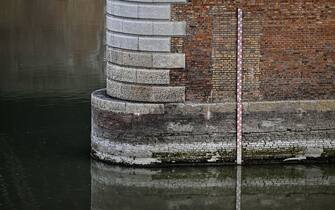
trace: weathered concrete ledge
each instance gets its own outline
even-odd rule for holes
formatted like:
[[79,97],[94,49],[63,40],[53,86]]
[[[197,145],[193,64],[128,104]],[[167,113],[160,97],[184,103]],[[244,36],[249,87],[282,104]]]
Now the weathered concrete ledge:
[[163,114],[164,112],[164,105],[155,103],[156,104],[150,103],[138,103],[121,100],[116,99],[110,97],[106,95],[106,89],[95,90],[91,95],[91,104],[95,109],[102,110],[110,112],[119,113],[133,114],[137,115],[142,114]]
[[132,84],[115,81],[107,78],[107,93],[109,96],[124,100],[132,101],[149,102],[185,102],[185,87],[171,86],[142,85]]
[[[164,104],[160,112],[142,111],[149,114],[114,111],[114,105],[109,108],[105,105],[94,105],[102,102],[92,102],[92,135],[91,139],[93,156],[103,160],[115,163],[134,165],[179,164],[230,164],[235,162],[236,122],[234,108],[234,104],[198,104],[172,103]],[[300,101],[252,102],[246,103],[246,111],[243,117],[243,159],[245,163],[254,162],[328,161],[335,160],[335,104],[333,100],[323,101]],[[112,100],[102,90],[99,97],[106,101]],[[122,96],[126,95],[123,91]]]
[[[335,100],[287,100],[285,101],[265,101],[257,102],[253,101],[247,102],[243,102],[243,110],[244,114],[259,112],[266,112],[289,113],[300,113],[302,114],[308,112],[320,112],[335,111]],[[219,113],[236,113],[236,103],[232,103],[228,102],[224,103],[195,103],[187,102],[185,103],[175,103],[166,104],[166,108],[170,109],[174,113],[188,113],[192,114],[197,113],[206,113],[210,112]]]

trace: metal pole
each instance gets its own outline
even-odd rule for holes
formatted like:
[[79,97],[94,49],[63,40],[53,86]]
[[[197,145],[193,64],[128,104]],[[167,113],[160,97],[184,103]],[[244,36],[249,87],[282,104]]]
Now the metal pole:
[[237,140],[236,144],[237,158],[236,163],[239,165],[243,164],[242,163],[242,108],[243,110],[242,103],[242,79],[243,81],[242,74],[242,70],[243,52],[242,41],[243,21],[243,13],[241,9],[238,9],[237,12],[237,64]]

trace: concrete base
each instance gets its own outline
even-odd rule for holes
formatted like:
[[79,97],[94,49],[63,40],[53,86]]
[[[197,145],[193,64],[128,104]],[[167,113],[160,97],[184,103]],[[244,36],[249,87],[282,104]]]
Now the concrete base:
[[[96,158],[113,163],[148,166],[167,164],[231,164],[235,163],[236,122],[235,117],[235,104],[231,103],[209,104],[190,104],[180,103],[158,104],[125,102],[111,98],[102,89],[92,93],[92,134],[91,138],[92,154]],[[306,161],[330,161],[335,159],[335,101],[288,101],[266,102],[250,102],[244,104],[245,110],[243,118],[243,163],[251,163]],[[137,107],[135,111],[126,107]]]

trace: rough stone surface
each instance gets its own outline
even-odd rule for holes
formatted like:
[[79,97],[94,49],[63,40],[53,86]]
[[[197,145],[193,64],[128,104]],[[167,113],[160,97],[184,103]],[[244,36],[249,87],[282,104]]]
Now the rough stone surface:
[[[302,100],[300,101],[289,100],[285,101],[273,101],[251,102],[243,102],[243,110],[244,114],[254,113],[269,112],[282,113],[303,114],[309,112],[325,112],[329,111],[331,112],[335,110],[335,100]],[[198,103],[186,102],[184,103],[174,103],[166,104],[166,107],[174,113],[185,114],[205,114],[209,112],[212,113],[236,113],[236,103],[229,102],[223,103]]]
[[170,52],[170,38],[168,37],[140,37],[135,35],[131,35],[116,33],[107,30],[106,35],[106,42],[107,46],[131,50],[145,51],[162,52]]
[[[194,163],[227,164],[234,163],[235,159],[236,124],[235,113],[228,110],[211,109],[198,105],[198,109],[186,111],[190,105],[184,106],[182,110],[175,104],[165,104],[163,115],[149,115],[121,114],[92,108],[92,149],[97,157],[115,163],[142,165],[163,164]],[[245,163],[254,162],[289,162],[323,160],[329,161],[335,159],[335,111],[314,111],[291,113],[268,111],[263,112],[258,110],[257,112],[251,112],[244,114],[243,135],[243,159]]]
[[138,11],[138,18],[142,18],[157,19],[169,20],[170,18],[170,5],[165,5],[167,4],[161,5],[157,4],[154,4],[150,5],[143,5],[139,6]]
[[170,36],[185,36],[186,26],[185,22],[176,22],[156,20],[151,20],[143,19],[145,20],[137,19],[128,19],[107,15],[106,26],[107,29],[116,32],[129,34],[142,35],[147,35]]
[[107,13],[117,16],[125,17],[136,18],[138,17],[138,4],[134,3],[130,3],[126,1],[108,0],[107,0],[107,4],[110,3],[110,6],[105,8],[107,8]]
[[140,69],[142,70],[137,70],[137,83],[142,84],[169,84],[170,82],[169,70],[152,70]]
[[184,68],[185,66],[185,58],[184,54],[176,54],[178,53],[172,54],[167,54],[159,53],[161,54],[155,53],[157,54],[153,54],[153,62],[152,66],[155,68]]
[[119,100],[114,98],[109,97],[106,93],[106,89],[102,89],[100,90],[94,91],[91,96],[91,101],[92,107],[99,110],[103,110],[109,112],[119,113],[134,114],[138,115],[139,114],[163,114],[164,112],[164,108],[163,104],[159,104],[155,103],[156,104],[142,103],[137,103]]
[[111,64],[107,64],[106,72],[107,76],[107,78],[118,81],[122,81],[132,83],[136,83],[137,81],[137,70],[116,65]]
[[185,59],[184,54],[177,53],[173,53],[143,52],[129,51],[107,47],[106,57],[108,62],[120,65],[139,67],[168,69],[171,68],[185,68]]
[[113,80],[124,82],[142,84],[152,84],[165,85],[169,84],[170,79],[169,74],[169,70],[151,69],[146,69],[132,68],[121,66],[116,65],[108,63],[107,66],[106,70],[107,78],[109,78]]
[[107,78],[107,94],[112,97],[125,100],[133,101],[156,102],[183,102],[185,99],[185,87],[160,86],[148,85],[141,85],[125,83],[112,80]]
[[148,51],[165,52],[170,52],[170,38],[165,38],[167,37],[162,38],[152,37],[140,37],[139,40],[139,45],[138,50],[143,51]]

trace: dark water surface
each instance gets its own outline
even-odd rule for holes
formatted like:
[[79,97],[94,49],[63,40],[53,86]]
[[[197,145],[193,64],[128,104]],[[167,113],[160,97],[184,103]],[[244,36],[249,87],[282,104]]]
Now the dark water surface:
[[127,210],[132,209],[233,209],[237,208],[248,209],[335,209],[335,165],[326,165],[250,166],[241,168],[227,167],[141,169],[132,169],[110,166],[91,160],[89,156],[90,148],[90,105],[89,96],[91,91],[105,86],[103,74],[103,0],[1,0],[0,5],[0,209],[50,209],[103,209]]

